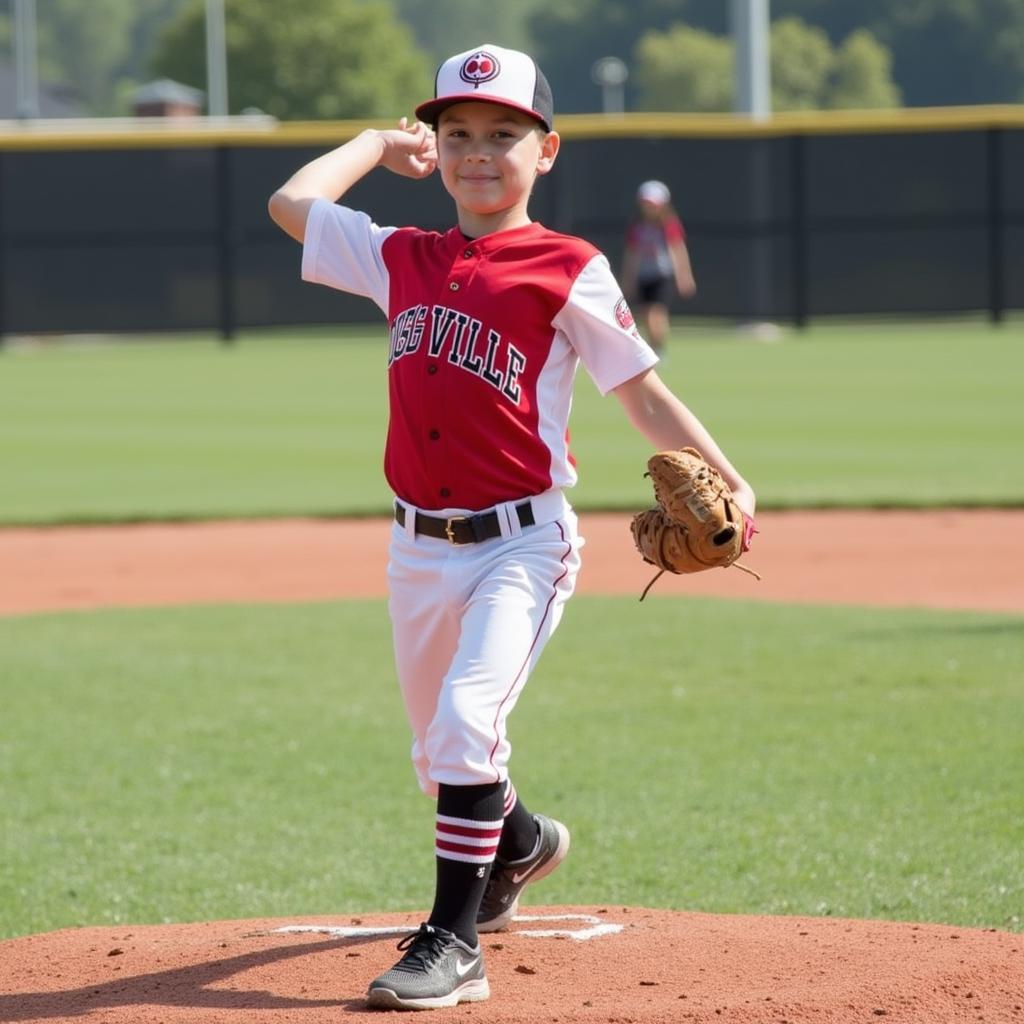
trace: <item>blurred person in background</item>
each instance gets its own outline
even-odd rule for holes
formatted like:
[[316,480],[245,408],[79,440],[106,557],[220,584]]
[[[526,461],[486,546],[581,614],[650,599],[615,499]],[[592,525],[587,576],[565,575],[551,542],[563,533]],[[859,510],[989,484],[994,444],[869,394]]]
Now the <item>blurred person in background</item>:
[[684,298],[693,297],[697,289],[682,223],[671,203],[670,189],[662,181],[650,180],[642,183],[637,190],[635,215],[628,226],[621,277],[626,298],[637,307],[646,339],[659,355],[663,355],[669,332],[668,303],[674,291]]

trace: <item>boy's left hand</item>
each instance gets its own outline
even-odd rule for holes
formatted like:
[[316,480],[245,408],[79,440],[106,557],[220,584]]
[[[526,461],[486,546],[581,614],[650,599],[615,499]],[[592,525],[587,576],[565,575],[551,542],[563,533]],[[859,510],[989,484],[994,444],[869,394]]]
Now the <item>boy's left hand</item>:
[[[739,506],[734,495],[718,470],[706,462],[698,450],[687,448],[657,452],[646,463],[654,488],[656,505],[632,518],[631,531],[636,547],[646,562],[661,570],[644,591],[641,600],[662,572],[691,573],[718,567],[735,566],[759,579],[759,574],[736,561],[748,549],[755,527],[752,519]],[[745,482],[738,481],[738,489],[752,505],[753,493]]]

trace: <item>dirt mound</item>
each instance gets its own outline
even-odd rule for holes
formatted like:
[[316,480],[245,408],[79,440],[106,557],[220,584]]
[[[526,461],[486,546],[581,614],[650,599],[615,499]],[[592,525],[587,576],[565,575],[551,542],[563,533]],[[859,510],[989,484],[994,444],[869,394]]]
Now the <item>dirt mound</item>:
[[[964,1021],[1017,1022],[1024,1020],[1024,936],[995,930],[832,919],[682,913],[616,906],[527,908],[508,932],[482,937],[492,993],[490,1001],[434,1012],[431,1019],[484,1019],[490,1024],[692,1022],[853,1024],[881,1019],[932,1024]],[[96,1020],[109,1024],[334,1023],[368,1013],[362,1001],[368,981],[396,960],[396,939],[422,919],[414,913],[72,929],[0,942],[0,1020],[7,1022]]]

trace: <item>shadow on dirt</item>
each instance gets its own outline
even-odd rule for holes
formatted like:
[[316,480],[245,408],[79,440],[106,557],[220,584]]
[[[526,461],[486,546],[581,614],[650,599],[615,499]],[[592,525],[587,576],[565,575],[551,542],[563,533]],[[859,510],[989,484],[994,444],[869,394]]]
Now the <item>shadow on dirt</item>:
[[81,1016],[105,1009],[145,1005],[194,1008],[200,1010],[250,1010],[305,1009],[316,1007],[335,1007],[353,1012],[365,1008],[362,999],[307,999],[279,996],[267,991],[243,991],[210,987],[248,970],[295,958],[345,950],[354,946],[380,941],[380,936],[358,936],[314,942],[299,942],[214,961],[131,977],[119,976],[116,980],[62,991],[0,993],[0,1022],[30,1021]]

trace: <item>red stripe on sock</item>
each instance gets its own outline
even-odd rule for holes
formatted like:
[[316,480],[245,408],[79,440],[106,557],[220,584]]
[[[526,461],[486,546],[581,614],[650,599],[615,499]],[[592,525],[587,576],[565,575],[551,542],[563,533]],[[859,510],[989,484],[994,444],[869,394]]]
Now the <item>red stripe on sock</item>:
[[438,831],[447,835],[468,837],[468,838],[491,839],[496,840],[500,838],[502,830],[500,827],[495,829],[479,829],[443,823],[438,821],[436,826]]
[[437,851],[442,851],[474,856],[475,857],[488,857],[493,858],[497,850],[497,842],[492,846],[484,847],[472,846],[450,842],[438,838],[435,841]]

